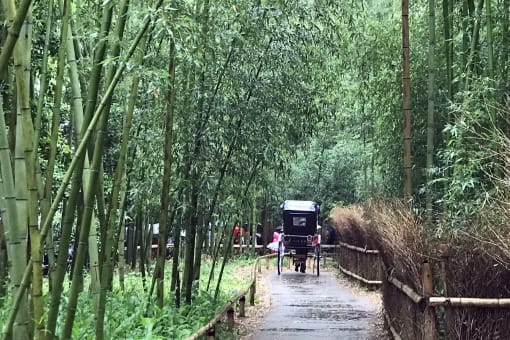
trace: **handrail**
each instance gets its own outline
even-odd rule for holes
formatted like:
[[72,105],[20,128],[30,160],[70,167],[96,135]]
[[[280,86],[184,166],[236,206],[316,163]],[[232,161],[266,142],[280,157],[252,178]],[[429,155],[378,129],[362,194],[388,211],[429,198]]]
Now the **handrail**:
[[243,297],[252,289],[251,287],[256,284],[256,274],[257,266],[260,260],[267,258],[274,257],[278,254],[270,254],[266,255],[257,257],[253,266],[252,273],[252,277],[247,288],[237,294],[234,298],[230,299],[224,307],[205,325],[198,330],[193,334],[185,340],[195,340],[204,335],[222,318],[233,305]]

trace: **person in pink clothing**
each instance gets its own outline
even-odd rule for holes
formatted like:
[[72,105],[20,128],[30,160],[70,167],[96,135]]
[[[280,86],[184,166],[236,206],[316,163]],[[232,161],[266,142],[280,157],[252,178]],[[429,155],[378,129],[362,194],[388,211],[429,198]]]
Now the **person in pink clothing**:
[[[284,231],[282,226],[277,226],[279,227],[276,227],[273,233],[273,237],[272,242],[279,242],[280,240],[280,232]],[[276,251],[274,250],[272,250],[272,253],[276,253]]]

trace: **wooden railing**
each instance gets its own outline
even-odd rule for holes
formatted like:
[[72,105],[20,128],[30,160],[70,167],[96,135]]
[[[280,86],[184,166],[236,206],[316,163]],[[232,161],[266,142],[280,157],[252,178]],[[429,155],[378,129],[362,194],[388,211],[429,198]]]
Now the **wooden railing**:
[[[259,273],[261,272],[261,265],[260,260],[265,259],[267,260],[272,257],[274,257],[278,254],[271,254],[258,257],[253,265],[252,272],[252,277],[249,282],[248,287],[239,293],[233,298],[229,300],[226,304],[209,322],[185,340],[194,340],[206,334],[208,339],[215,339],[215,325],[227,314],[227,330],[232,330],[234,326],[234,307],[237,302],[239,302],[239,317],[245,317],[245,305],[246,295],[249,294],[250,306],[254,306],[255,300],[256,288],[257,268]],[[267,268],[267,261],[266,266]]]
[[[391,318],[385,306],[385,318],[394,339],[405,339],[418,338],[428,340],[437,340],[439,335],[438,325],[444,324],[451,310],[465,308],[467,312],[481,308],[500,310],[507,310],[510,315],[510,298],[484,298],[436,296],[434,286],[435,278],[431,263],[425,262],[421,265],[421,292],[416,291],[413,287],[399,280],[391,268],[385,268],[377,250],[366,249],[343,243],[333,246],[322,245],[326,251],[333,252],[333,256],[337,261],[340,270],[348,276],[366,284],[383,287],[383,293],[386,297],[386,301],[391,301],[400,306],[396,311],[405,310],[405,320],[399,319],[398,314]],[[443,313],[436,313],[434,308],[442,308]],[[405,277],[405,273],[400,273],[400,276]],[[450,338],[447,334],[444,338]]]
[[333,256],[337,261],[339,269],[345,274],[367,285],[374,286],[378,286],[382,284],[382,270],[380,264],[379,251],[377,250],[362,248],[341,242],[337,245],[322,245],[323,252],[333,252]]

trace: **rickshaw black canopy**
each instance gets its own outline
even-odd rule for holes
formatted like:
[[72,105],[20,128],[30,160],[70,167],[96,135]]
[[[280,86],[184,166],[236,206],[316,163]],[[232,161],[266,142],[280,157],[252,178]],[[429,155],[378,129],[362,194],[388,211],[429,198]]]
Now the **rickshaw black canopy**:
[[317,225],[320,208],[316,202],[312,201],[287,200],[281,204],[284,232],[285,233],[286,247],[293,249],[305,249],[311,247],[311,236],[315,233]]

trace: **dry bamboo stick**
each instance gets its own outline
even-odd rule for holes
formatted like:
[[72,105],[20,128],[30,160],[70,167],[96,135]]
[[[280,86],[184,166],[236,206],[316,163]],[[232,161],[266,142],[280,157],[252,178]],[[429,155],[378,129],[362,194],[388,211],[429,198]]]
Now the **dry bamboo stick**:
[[430,297],[428,303],[429,301],[429,306],[459,307],[469,307],[504,308],[510,308],[510,298],[477,298],[455,297]]
[[388,281],[410,298],[413,302],[417,304],[422,303],[422,302],[425,298],[417,293],[409,286],[400,281],[394,277],[390,275],[387,279]]
[[340,246],[349,249],[362,253],[371,254],[379,254],[379,251],[377,250],[371,249],[367,249],[354,246],[346,243],[340,242],[339,241]]
[[388,314],[386,313],[388,312],[383,312],[384,316],[389,327],[391,333],[394,340],[402,340],[402,339],[396,330],[393,326]]
[[374,280],[368,280],[360,276],[345,269],[340,265],[339,264],[339,269],[347,275],[348,275],[358,280],[370,285],[378,285],[382,284],[382,281]]

